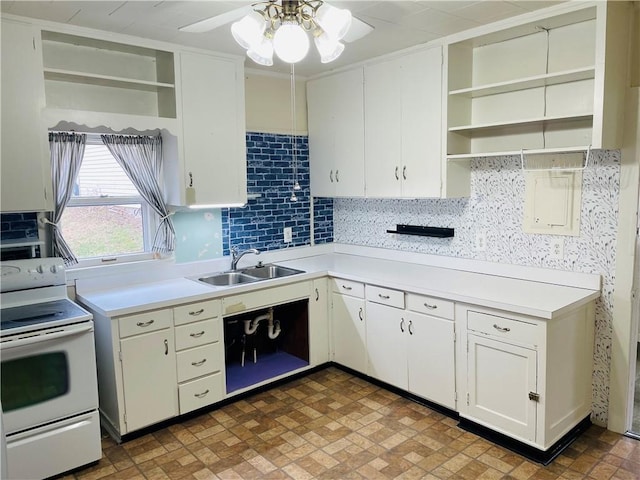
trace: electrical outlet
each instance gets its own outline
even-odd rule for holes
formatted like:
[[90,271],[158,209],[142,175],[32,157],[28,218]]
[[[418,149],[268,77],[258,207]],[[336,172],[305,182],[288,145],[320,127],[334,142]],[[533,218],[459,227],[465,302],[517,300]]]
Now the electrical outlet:
[[289,243],[292,242],[292,227],[285,227],[283,231],[283,240],[285,243]]
[[483,252],[486,251],[486,245],[487,241],[485,232],[476,232],[475,239],[475,250],[479,252]]
[[562,260],[564,257],[564,239],[560,238],[558,239],[552,239],[550,243],[550,253],[549,258],[556,260]]

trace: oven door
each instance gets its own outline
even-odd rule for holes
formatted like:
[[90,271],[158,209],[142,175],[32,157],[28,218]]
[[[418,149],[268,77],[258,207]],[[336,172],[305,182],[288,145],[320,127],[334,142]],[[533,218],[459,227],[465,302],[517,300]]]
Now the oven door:
[[7,435],[63,418],[96,409],[98,404],[95,355],[93,336],[93,321],[83,323],[2,338],[0,345],[0,360],[1,402],[4,413],[4,430]]

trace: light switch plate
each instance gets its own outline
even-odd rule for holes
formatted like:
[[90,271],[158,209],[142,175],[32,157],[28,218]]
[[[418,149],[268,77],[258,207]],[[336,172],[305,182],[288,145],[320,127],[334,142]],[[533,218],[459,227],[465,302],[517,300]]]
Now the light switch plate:
[[292,227],[285,227],[283,231],[283,240],[285,243],[289,243],[292,242]]

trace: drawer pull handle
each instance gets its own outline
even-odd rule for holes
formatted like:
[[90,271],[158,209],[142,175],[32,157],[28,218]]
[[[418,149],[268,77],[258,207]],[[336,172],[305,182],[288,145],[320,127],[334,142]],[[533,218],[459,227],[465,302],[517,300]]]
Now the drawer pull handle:
[[154,320],[152,319],[146,322],[137,322],[137,324],[135,324],[139,327],[143,327],[141,328],[147,327],[153,324],[154,322]]
[[388,300],[390,297],[391,296],[387,295],[378,294],[378,296],[382,299]]
[[364,320],[363,315],[363,311],[362,306],[359,310],[358,315],[360,320],[362,321]]
[[411,336],[412,334],[413,336],[412,325],[412,320],[410,320],[408,326],[408,330]]
[[209,393],[209,389],[208,389],[201,393],[197,393],[193,395],[198,398],[202,398],[206,396]]
[[198,338],[204,335],[205,331],[200,331],[202,332],[195,332],[190,334],[190,336],[194,338]]
[[204,311],[204,309],[201,309],[196,311],[191,311],[190,310],[189,315],[193,316],[197,316],[203,313]]
[[201,366],[206,362],[206,358],[200,361],[196,362],[191,362],[191,365],[195,367],[197,367]]
[[510,330],[510,328],[506,327],[500,327],[499,325],[495,324],[493,324],[493,328],[501,332],[509,332]]
[[429,304],[425,302],[424,305],[426,308],[434,310],[438,308],[438,306],[437,305]]
[[349,286],[343,285],[342,284],[342,288],[348,291],[352,290],[353,288]]
[[400,327],[401,332],[405,333],[404,332],[404,322],[405,322],[404,318],[401,318]]

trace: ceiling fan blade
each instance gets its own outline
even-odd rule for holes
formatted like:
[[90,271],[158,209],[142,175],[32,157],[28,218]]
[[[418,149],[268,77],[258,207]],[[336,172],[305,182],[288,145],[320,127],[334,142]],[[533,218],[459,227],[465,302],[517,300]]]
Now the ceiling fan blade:
[[352,17],[352,22],[350,27],[346,34],[342,40],[348,43],[356,41],[370,33],[374,30],[374,27],[363,21],[355,17]]
[[183,32],[194,33],[204,33],[239,19],[252,11],[253,9],[251,5],[248,5],[202,20],[186,26],[179,27],[179,30]]

